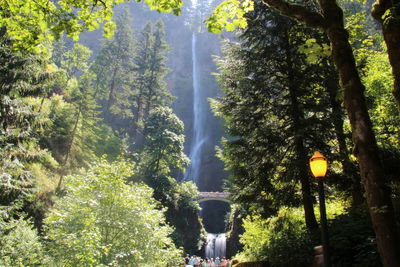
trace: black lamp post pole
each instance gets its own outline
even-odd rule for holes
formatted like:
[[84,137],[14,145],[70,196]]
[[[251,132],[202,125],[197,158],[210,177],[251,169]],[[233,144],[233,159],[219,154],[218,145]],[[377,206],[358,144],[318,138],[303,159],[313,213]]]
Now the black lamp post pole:
[[329,242],[328,228],[327,221],[326,213],[325,200],[324,188],[323,181],[323,177],[319,177],[318,180],[319,203],[320,209],[321,234],[322,236],[323,249],[324,267],[331,267],[330,255]]

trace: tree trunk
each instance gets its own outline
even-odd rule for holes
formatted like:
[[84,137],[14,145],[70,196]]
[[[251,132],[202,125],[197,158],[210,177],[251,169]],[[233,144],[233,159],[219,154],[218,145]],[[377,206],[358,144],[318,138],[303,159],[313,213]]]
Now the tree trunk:
[[[62,163],[62,167],[63,167],[67,164],[72,148],[78,125],[81,113],[81,110],[82,106],[79,106],[77,113],[76,118],[74,125],[74,127],[72,131],[70,139],[64,160]],[[60,176],[59,182],[56,189],[56,193],[60,191],[64,175],[62,173]]]
[[116,84],[118,82],[116,82],[118,70],[118,66],[117,65],[114,69],[112,78],[110,87],[108,99],[106,109],[106,116],[109,117],[110,113],[110,109],[113,104],[114,104],[115,100],[115,96]]
[[[144,122],[148,120],[147,119],[151,110],[153,104],[153,98],[155,94],[154,91],[154,80],[156,79],[154,71],[155,64],[154,59],[153,61],[150,68],[151,72],[148,83],[146,83],[145,87],[147,88],[145,108],[144,109],[142,118]],[[136,135],[137,147],[140,151],[143,149],[144,144],[145,140],[145,137],[142,130],[142,132],[137,131]]]
[[344,90],[344,103],[349,117],[352,130],[352,137],[354,145],[354,153],[359,162],[362,180],[365,188],[367,201],[372,221],[376,235],[378,247],[384,266],[391,267],[400,266],[400,255],[398,251],[400,244],[395,221],[393,208],[390,196],[390,190],[385,183],[385,178],[382,165],[378,155],[378,149],[367,108],[364,95],[365,88],[360,79],[356,66],[355,61],[348,38],[348,32],[344,29],[343,18],[343,14],[341,9],[334,0],[320,0],[320,2],[326,22],[325,30],[331,42],[333,60],[339,72],[341,85]]
[[[399,4],[398,1],[384,0],[377,0],[373,5],[371,15],[381,24],[383,36],[387,47],[387,51],[392,69],[392,73],[394,78],[394,85],[393,94],[396,100],[399,107],[400,107],[400,21],[398,17],[400,16],[400,8],[395,6]],[[386,20],[383,20],[382,17],[385,13],[387,16]]]
[[307,161],[308,157],[303,141],[303,135],[301,131],[302,120],[304,120],[303,111],[299,106],[297,93],[298,83],[294,77],[294,67],[291,59],[292,57],[290,49],[291,45],[289,42],[289,33],[286,34],[286,65],[289,83],[288,85],[290,98],[291,117],[293,124],[293,128],[295,152],[297,157],[296,161],[300,163],[299,170],[299,178],[301,185],[303,208],[304,208],[306,227],[311,230],[319,227],[315,216],[313,204],[313,198],[311,192]]
[[343,112],[340,103],[337,99],[338,85],[337,75],[337,71],[329,66],[328,71],[326,75],[330,78],[325,79],[325,86],[328,92],[330,105],[332,109],[333,123],[338,144],[339,148],[340,159],[342,160],[343,172],[345,176],[352,180],[352,204],[356,206],[362,204],[364,200],[361,184],[361,178],[358,173],[358,169],[351,162],[349,156],[349,152],[346,143],[346,139],[343,128]]
[[144,129],[141,129],[139,125],[142,120],[143,98],[144,89],[142,88],[145,86],[141,85],[140,84],[139,90],[139,94],[136,98],[136,106],[133,111],[133,117],[132,136],[134,137],[135,143],[135,148],[138,144],[139,140],[139,135],[143,135],[144,134],[140,132]]
[[368,206],[377,240],[377,244],[384,267],[396,267],[400,266],[400,253],[397,252],[400,245],[394,213],[390,195],[390,190],[386,184],[383,168],[378,155],[378,149],[375,137],[365,101],[364,93],[365,88],[360,79],[356,66],[355,61],[348,38],[348,32],[344,29],[343,14],[342,9],[338,6],[335,0],[319,0],[322,14],[313,11],[304,6],[293,4],[280,0],[262,0],[266,3],[279,10],[283,14],[299,20],[310,26],[323,28],[326,33],[331,43],[333,60],[338,71],[341,85],[344,90],[344,102],[349,118],[352,130],[352,138],[354,145],[354,153],[358,160],[363,184],[365,189]]

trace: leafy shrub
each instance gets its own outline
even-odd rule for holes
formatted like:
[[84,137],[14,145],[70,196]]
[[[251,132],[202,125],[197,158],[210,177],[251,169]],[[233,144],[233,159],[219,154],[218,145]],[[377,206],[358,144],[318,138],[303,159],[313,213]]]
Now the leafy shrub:
[[313,249],[312,235],[306,230],[303,218],[303,212],[299,209],[287,208],[285,207],[280,209],[278,215],[267,219],[263,219],[258,216],[249,217],[244,220],[245,233],[241,237],[241,241],[244,245],[244,250],[239,257],[240,259],[255,260],[261,261],[266,260],[273,266],[310,266],[313,258]]
[[6,221],[0,218],[0,266],[40,266],[43,262],[43,249],[38,237],[37,232],[29,222],[22,219],[15,220],[13,219]]
[[163,210],[156,209],[159,205],[152,197],[153,190],[144,184],[127,184],[126,179],[131,176],[132,167],[128,162],[121,160],[112,164],[103,159],[90,166],[86,173],[66,177],[66,195],[55,203],[55,207],[46,220],[48,247],[49,251],[54,258],[54,262],[63,266],[163,266],[172,261],[179,260],[179,252],[175,247],[170,237],[172,230],[165,222]]
[[335,217],[335,219],[330,221],[329,230],[330,238],[330,242],[332,249],[332,262],[338,266],[350,266],[377,267],[381,266],[376,244],[374,232],[371,224],[370,217],[366,208],[354,208],[348,210],[347,213]]
[[[253,260],[267,260],[273,266],[310,266],[313,259],[313,253],[312,249],[315,245],[320,244],[320,232],[316,231],[312,233],[308,232],[305,226],[302,209],[298,208],[280,208],[278,215],[263,220],[260,216],[247,217],[244,221],[245,232],[241,237],[241,241],[244,245],[244,250],[241,254],[237,255],[240,261]],[[346,202],[339,200],[334,201],[328,201],[327,208],[332,263],[336,266],[347,267],[347,266],[368,267],[377,267],[381,266],[376,244],[375,237],[368,212],[367,207],[350,208],[346,208]],[[316,211],[317,218],[320,212]]]

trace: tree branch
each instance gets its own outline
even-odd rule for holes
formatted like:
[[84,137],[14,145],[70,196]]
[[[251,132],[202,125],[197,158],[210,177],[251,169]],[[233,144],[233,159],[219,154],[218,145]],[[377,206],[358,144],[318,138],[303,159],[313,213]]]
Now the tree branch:
[[371,13],[372,17],[376,20],[382,25],[383,23],[383,19],[382,17],[383,15],[386,11],[387,10],[393,6],[392,1],[388,0],[377,0],[373,3]]
[[325,18],[319,13],[313,11],[306,7],[302,5],[295,4],[291,4],[283,0],[262,0],[264,4],[274,8],[279,11],[283,15],[297,20],[303,23],[308,26],[316,28],[325,28],[326,22]]
[[93,8],[97,6],[98,4],[99,1],[103,6],[106,10],[107,8],[107,7],[106,3],[102,0],[95,0],[94,5],[93,3]]

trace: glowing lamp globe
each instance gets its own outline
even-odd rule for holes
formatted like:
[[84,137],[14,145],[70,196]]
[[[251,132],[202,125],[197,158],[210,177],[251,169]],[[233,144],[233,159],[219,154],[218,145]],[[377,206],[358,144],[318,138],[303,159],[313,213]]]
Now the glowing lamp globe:
[[310,168],[312,173],[315,178],[321,178],[325,177],[327,171],[328,165],[327,160],[320,152],[316,151],[310,159],[309,164],[310,162]]

